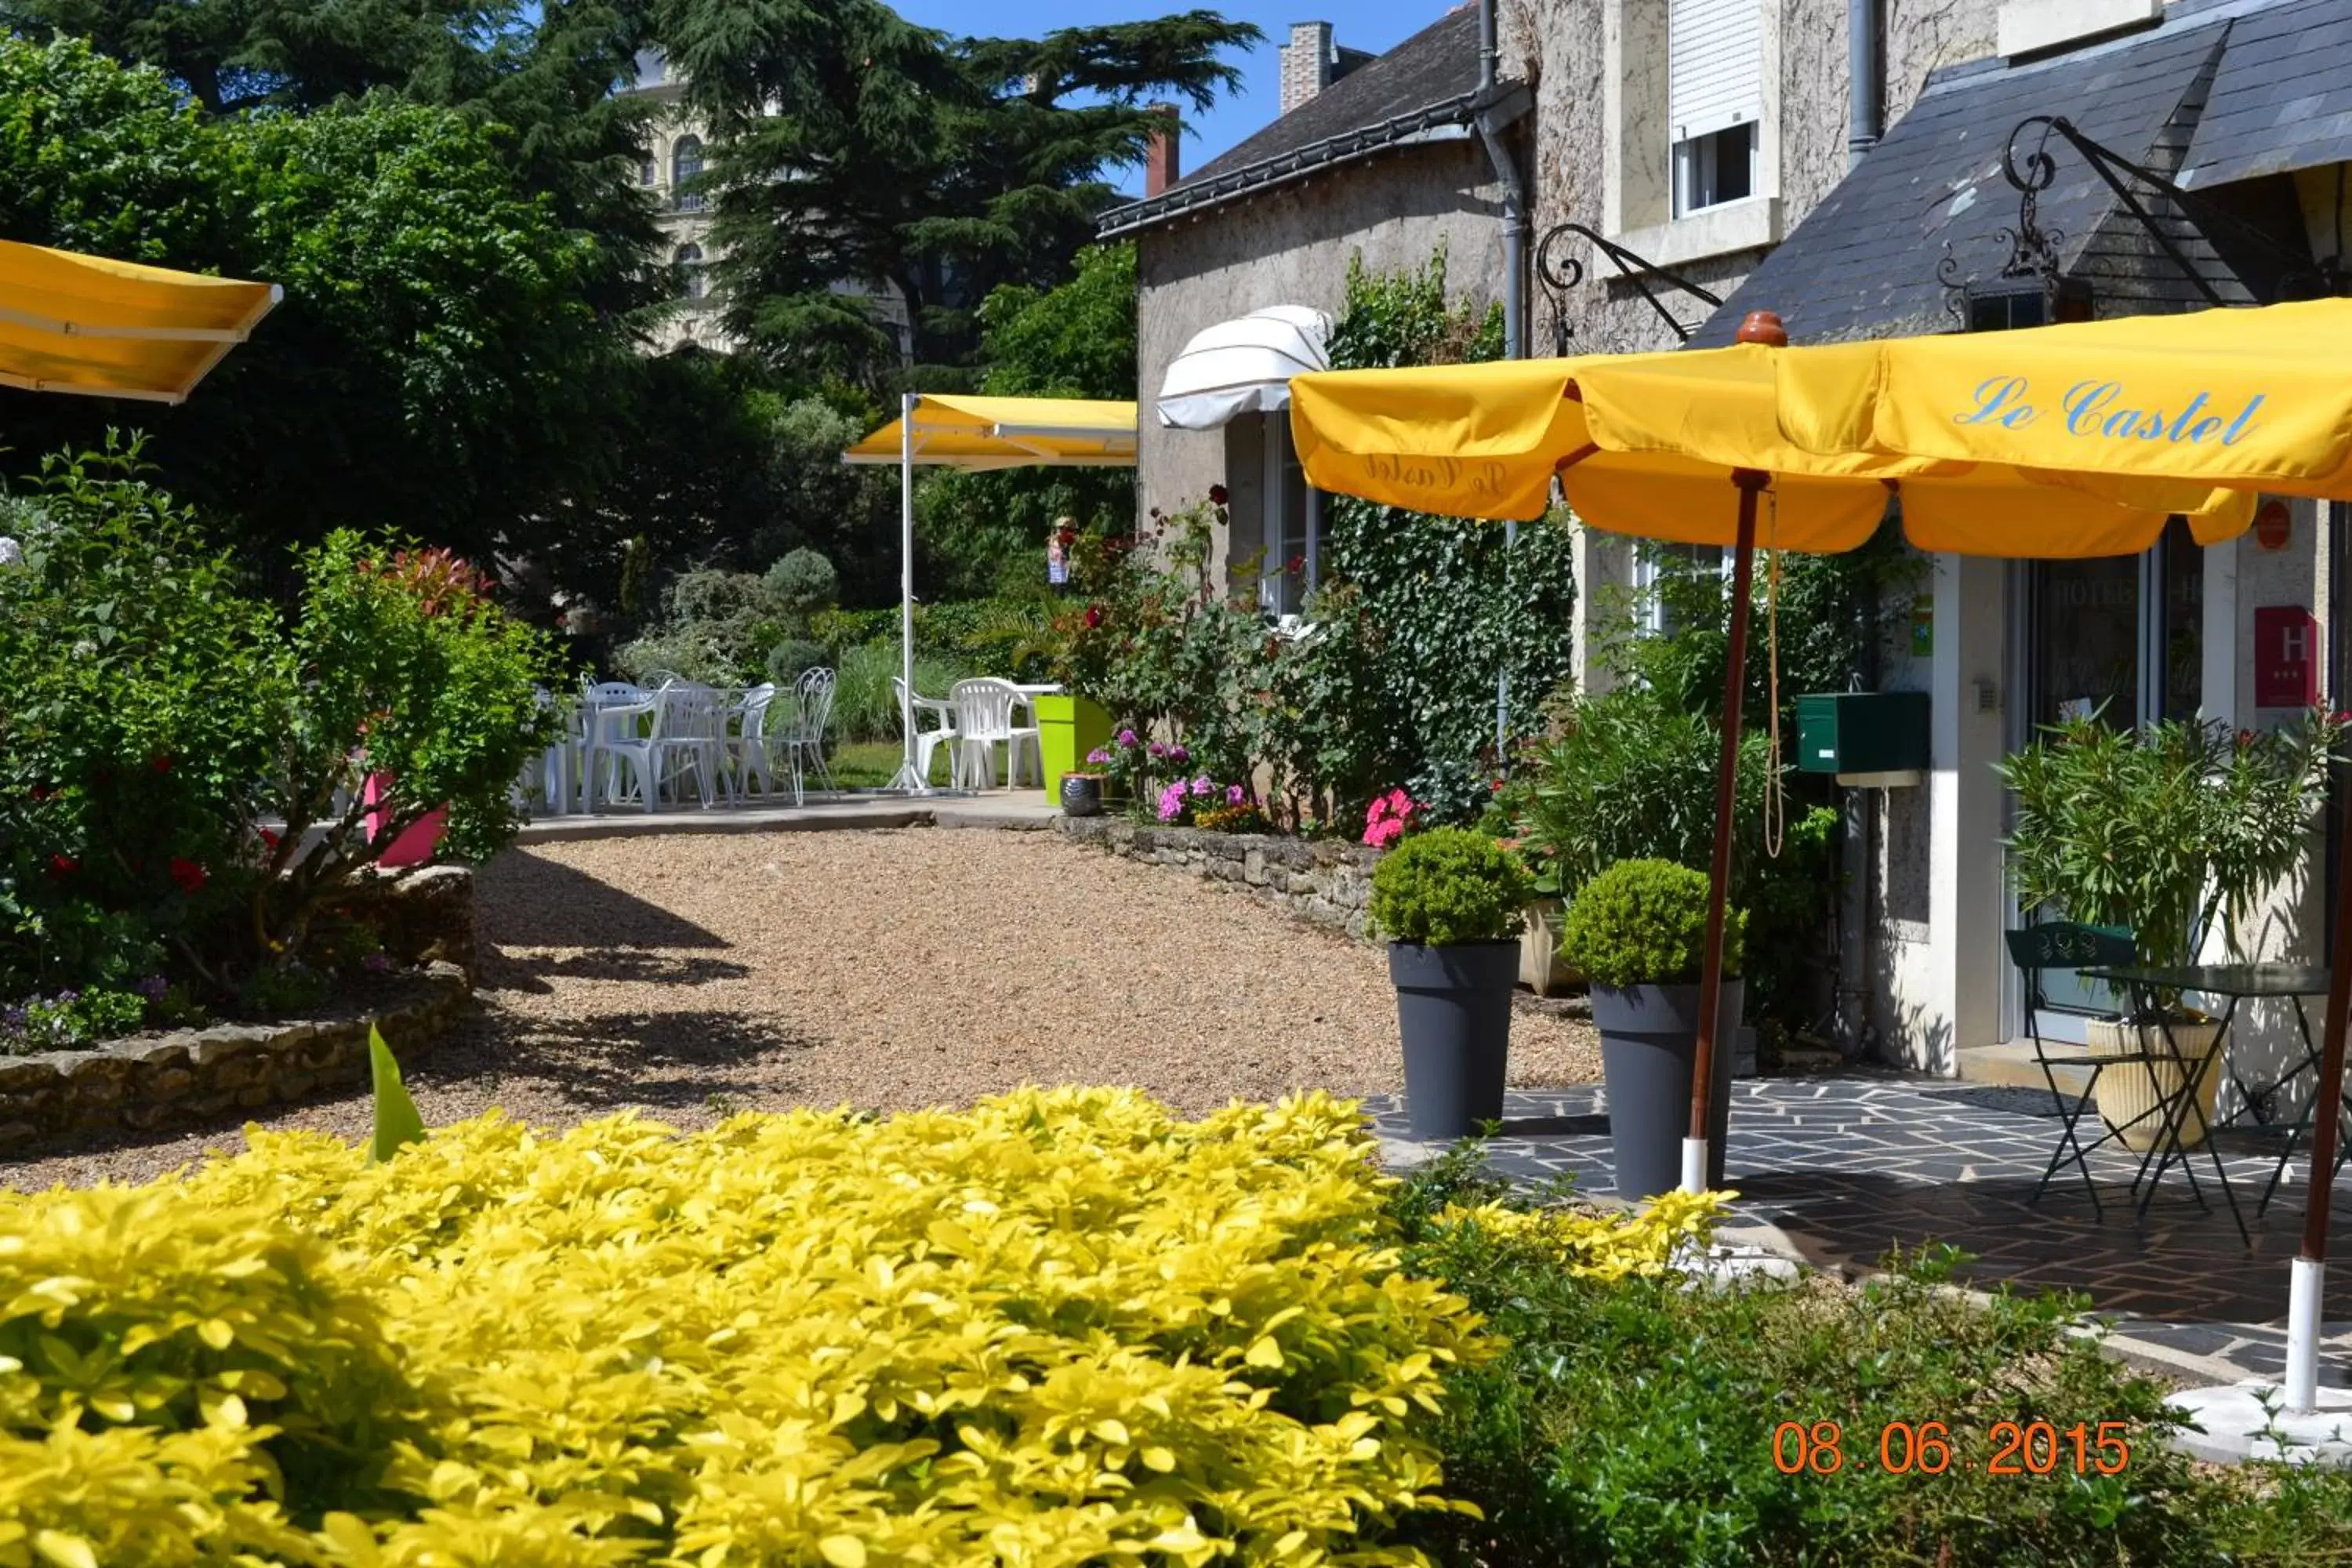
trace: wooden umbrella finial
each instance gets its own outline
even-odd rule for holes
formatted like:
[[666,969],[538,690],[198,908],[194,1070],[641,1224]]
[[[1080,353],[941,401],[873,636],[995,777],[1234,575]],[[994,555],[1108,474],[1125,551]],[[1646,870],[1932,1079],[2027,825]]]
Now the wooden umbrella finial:
[[1741,343],[1758,343],[1774,347],[1786,347],[1789,343],[1788,333],[1780,318],[1775,311],[1759,310],[1747,314],[1737,331],[1735,341]]

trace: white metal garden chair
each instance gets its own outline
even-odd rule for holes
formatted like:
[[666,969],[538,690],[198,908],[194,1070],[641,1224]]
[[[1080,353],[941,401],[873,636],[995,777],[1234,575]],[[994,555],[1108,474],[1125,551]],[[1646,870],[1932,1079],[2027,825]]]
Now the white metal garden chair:
[[795,684],[793,725],[784,742],[789,750],[795,805],[803,803],[806,775],[813,773],[821,779],[827,793],[835,790],[825,755],[824,738],[835,692],[835,674],[831,668],[818,667],[803,671]]
[[[946,700],[923,698],[911,690],[901,677],[891,678],[900,710],[903,733],[913,735],[917,776],[928,783],[931,775],[932,758],[943,744],[949,752],[950,784],[955,781],[960,734],[956,727],[953,705]],[[927,730],[919,727],[926,713],[938,719],[938,727]]]
[[1038,727],[1016,725],[1015,715],[1026,700],[1013,683],[990,677],[961,680],[950,690],[950,700],[959,740],[956,754],[958,786],[974,789],[993,788],[993,749],[999,742],[1006,746],[1007,788],[1017,787],[1022,780],[1024,754],[1037,758],[1033,776],[1042,777],[1041,735]]

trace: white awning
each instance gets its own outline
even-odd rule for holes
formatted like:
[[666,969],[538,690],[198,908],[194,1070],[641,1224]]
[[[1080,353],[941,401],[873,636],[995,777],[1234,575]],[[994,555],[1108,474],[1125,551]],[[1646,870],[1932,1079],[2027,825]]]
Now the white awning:
[[1169,366],[1156,406],[1163,426],[1198,430],[1216,429],[1243,414],[1269,412],[1287,408],[1291,376],[1328,369],[1326,344],[1331,323],[1327,313],[1308,307],[1277,304],[1216,324],[1195,335]]

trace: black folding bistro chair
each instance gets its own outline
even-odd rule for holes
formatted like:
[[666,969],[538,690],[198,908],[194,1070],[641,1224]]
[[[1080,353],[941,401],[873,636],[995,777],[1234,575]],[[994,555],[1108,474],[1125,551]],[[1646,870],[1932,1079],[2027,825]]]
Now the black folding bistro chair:
[[[2154,1061],[2155,1052],[2138,1052],[2117,1056],[2053,1055],[2039,1030],[2039,1012],[2048,1005],[2043,985],[2050,972],[2133,963],[2137,955],[2132,933],[2122,929],[2054,921],[2005,932],[2009,952],[2023,980],[2024,1024],[2063,1125],[2058,1145],[2030,1201],[2038,1203],[2055,1173],[2071,1163],[2079,1170],[2095,1212],[2105,1212],[2087,1161],[2088,1153],[2121,1138],[2131,1128],[2162,1112],[2160,1106],[2118,1126],[2101,1120],[2102,1134],[2087,1145],[2079,1139],[2079,1121],[2095,1111],[2096,1080],[2109,1066]],[[2070,1098],[2058,1082],[2058,1068],[2088,1071],[2079,1097]]]

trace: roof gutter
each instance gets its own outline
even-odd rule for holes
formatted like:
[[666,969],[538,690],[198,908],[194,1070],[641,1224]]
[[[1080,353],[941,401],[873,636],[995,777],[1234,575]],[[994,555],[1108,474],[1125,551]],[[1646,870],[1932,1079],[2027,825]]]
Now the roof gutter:
[[[1396,147],[1468,139],[1479,133],[1481,94],[1475,91],[1439,101],[1372,126],[1359,128],[1213,177],[1186,182],[1160,196],[1109,209],[1098,219],[1097,238],[1108,239],[1161,225],[1182,216],[1206,211],[1335,166]],[[1485,112],[1498,126],[1514,122],[1531,107],[1531,96],[1523,84],[1513,84],[1496,95]]]

